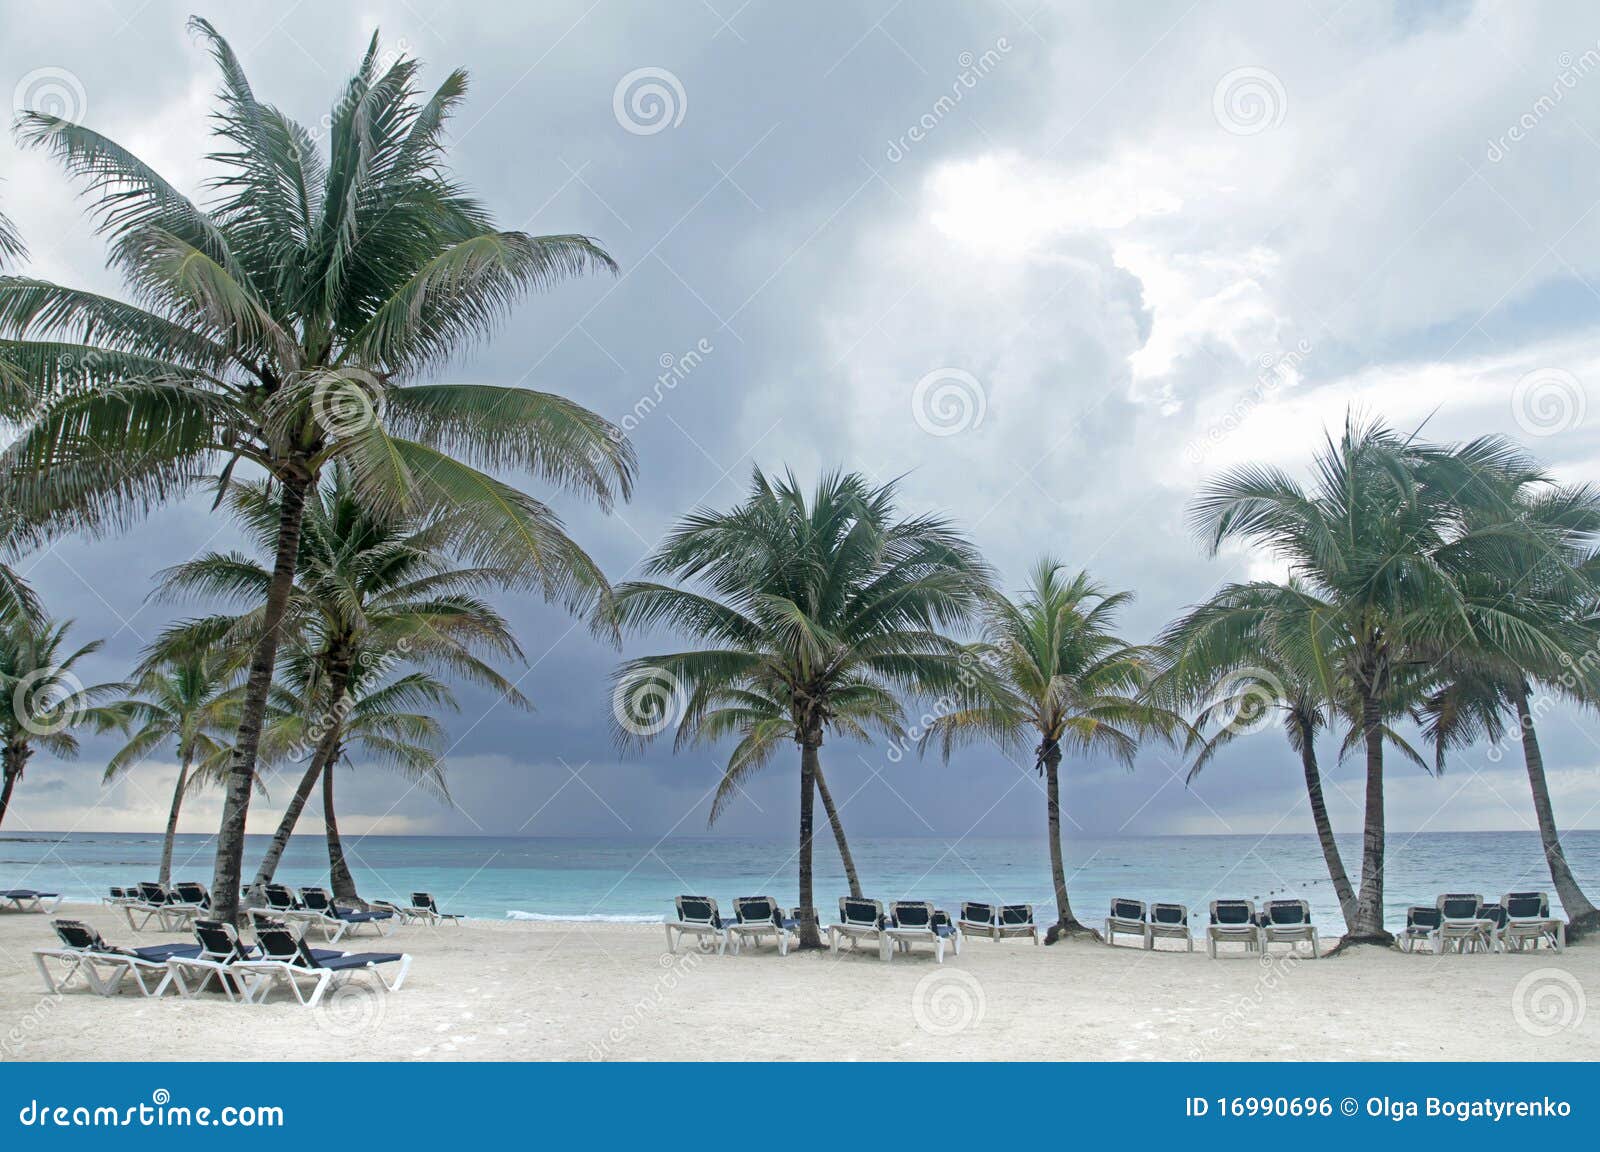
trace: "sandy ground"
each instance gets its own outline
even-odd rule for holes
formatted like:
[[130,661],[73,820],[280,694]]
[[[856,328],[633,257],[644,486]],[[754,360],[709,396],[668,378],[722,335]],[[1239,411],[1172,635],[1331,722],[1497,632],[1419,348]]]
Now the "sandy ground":
[[[382,942],[364,937],[341,948],[406,951],[416,958],[404,990],[383,996],[351,987],[318,1011],[300,1008],[282,991],[263,1006],[233,1006],[214,993],[192,1001],[124,994],[110,1001],[81,990],[47,997],[29,952],[54,941],[46,916],[0,915],[0,1059],[216,1059],[221,1051],[245,1059],[757,1059],[1289,1059],[1600,1059],[1600,944],[1551,953],[1431,957],[1371,950],[1325,960],[1227,958],[1076,942],[1051,947],[973,940],[940,967],[925,950],[883,965],[872,952],[778,956],[772,947],[721,957],[688,950],[669,956],[660,926],[476,921],[463,928],[408,926]],[[111,942],[128,946],[177,941],[179,937],[150,932],[135,936],[112,908],[63,908],[92,922]]]

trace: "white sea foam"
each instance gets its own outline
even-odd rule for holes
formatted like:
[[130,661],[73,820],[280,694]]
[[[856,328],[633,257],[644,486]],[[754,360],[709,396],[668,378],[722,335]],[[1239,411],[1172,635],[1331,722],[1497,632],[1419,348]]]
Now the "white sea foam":
[[513,909],[506,912],[506,919],[524,921],[559,922],[653,923],[660,923],[663,917],[658,914],[568,914],[531,912]]

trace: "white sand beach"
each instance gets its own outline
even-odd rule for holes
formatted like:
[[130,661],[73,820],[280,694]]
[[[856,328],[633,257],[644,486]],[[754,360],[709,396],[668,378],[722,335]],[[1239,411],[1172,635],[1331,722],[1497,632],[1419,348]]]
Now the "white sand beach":
[[[777,955],[772,947],[733,956],[666,951],[660,925],[473,921],[463,928],[407,926],[383,941],[364,937],[341,948],[406,951],[416,958],[405,988],[396,994],[341,993],[325,1009],[306,1010],[281,991],[265,1006],[232,1006],[219,997],[149,1000],[128,992],[110,1001],[81,990],[47,997],[29,952],[54,941],[47,916],[7,915],[0,917],[0,1058],[26,1060],[150,1059],[571,1060],[1412,1059],[1600,1060],[1600,1008],[1586,1012],[1586,998],[1600,999],[1600,948],[1591,943],[1557,953],[1428,956],[1371,950],[1319,961],[1231,957],[1212,962],[1204,953],[1151,953],[1079,941],[1045,948],[1023,941],[971,940],[941,967],[924,950],[884,965],[873,953]],[[176,935],[131,932],[108,907],[68,906],[119,945],[177,942]]]

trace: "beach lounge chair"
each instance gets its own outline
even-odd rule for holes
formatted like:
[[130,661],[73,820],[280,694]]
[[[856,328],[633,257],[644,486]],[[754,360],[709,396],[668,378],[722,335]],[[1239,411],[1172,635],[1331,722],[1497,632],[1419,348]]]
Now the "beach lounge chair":
[[194,956],[170,956],[166,963],[171,972],[173,984],[182,999],[193,999],[214,980],[230,1002],[235,1002],[235,992],[244,993],[244,975],[231,970],[234,963],[260,958],[260,951],[241,942],[233,925],[216,920],[195,919],[193,926],[201,950]]
[[1033,906],[1029,904],[1001,905],[997,924],[998,940],[1028,937],[1038,946],[1041,942],[1041,933],[1035,919]]
[[1252,900],[1224,899],[1211,901],[1209,908],[1209,923],[1207,929],[1207,949],[1211,958],[1217,959],[1219,943],[1243,943],[1247,952],[1258,951],[1261,947],[1261,929],[1257,921],[1255,905]]
[[440,910],[433,896],[427,892],[412,892],[411,897],[411,905],[407,910],[416,918],[424,920],[433,926],[446,922],[458,924],[467,917],[460,914],[445,913]]
[[1110,910],[1105,923],[1105,940],[1107,944],[1114,944],[1115,935],[1120,932],[1125,935],[1137,935],[1143,948],[1150,947],[1145,904],[1141,901],[1115,897],[1111,903]]
[[676,951],[676,945],[686,935],[696,936],[697,946],[702,946],[708,938],[715,944],[718,955],[724,955],[731,940],[736,954],[739,941],[730,935],[731,924],[720,916],[716,901],[710,897],[680,896],[675,899],[676,920],[666,920],[665,927],[669,954]]
[[1442,916],[1437,906],[1413,906],[1407,909],[1406,925],[1400,937],[1400,946],[1403,951],[1414,952],[1420,942],[1426,941],[1431,951],[1437,951],[1438,944],[1436,934],[1442,922]]
[[[172,977],[166,963],[173,955],[195,955],[200,949],[193,945],[164,945],[132,949],[117,948],[105,942],[97,930],[78,920],[61,919],[51,922],[61,947],[34,949],[35,962],[49,993],[59,994],[69,987],[74,977],[81,975],[86,986],[99,995],[110,996],[118,992],[129,977],[145,997],[159,997],[168,986]],[[55,961],[65,967],[59,978],[52,977],[48,961]]]
[[108,891],[108,895],[102,898],[105,903],[115,906],[136,903],[140,900],[137,888],[111,886]]
[[330,943],[336,942],[346,934],[354,935],[362,928],[371,928],[378,936],[387,936],[397,928],[399,921],[392,913],[384,910],[366,911],[338,908],[327,891],[323,888],[307,886],[300,889],[301,902],[307,913],[315,914],[315,918],[308,915],[303,918],[306,925],[323,931]]
[[30,889],[0,890],[0,906],[9,904],[16,912],[49,913],[55,911],[64,898],[61,894],[41,892]]
[[965,936],[983,936],[997,941],[999,937],[998,930],[998,906],[988,903],[965,901],[960,905],[957,927]]
[[1260,923],[1260,936],[1262,951],[1267,951],[1272,943],[1288,943],[1292,953],[1297,943],[1304,941],[1309,943],[1312,958],[1320,958],[1320,950],[1316,928],[1312,925],[1310,905],[1305,901],[1298,899],[1277,899],[1266,901]]
[[1498,939],[1502,950],[1521,951],[1526,944],[1537,950],[1540,944],[1546,942],[1556,951],[1564,950],[1566,943],[1566,925],[1561,919],[1551,916],[1548,893],[1543,892],[1514,892],[1503,895],[1501,904],[1506,914],[1505,923],[1498,929]]
[[1442,954],[1450,950],[1453,944],[1458,954],[1480,950],[1491,951],[1494,938],[1493,922],[1485,919],[1483,913],[1484,904],[1480,894],[1451,893],[1442,895],[1435,901],[1442,920],[1434,935],[1435,951]]
[[176,883],[170,891],[169,903],[190,906],[203,911],[211,909],[211,898],[208,888],[202,883],[190,881]]
[[[257,957],[232,961],[230,972],[247,977],[244,1002],[261,1004],[276,983],[284,982],[302,1006],[315,1007],[329,990],[359,975],[371,975],[385,991],[400,991],[409,971],[413,957],[399,953],[346,953],[312,949],[286,925],[257,921]],[[392,982],[385,974],[384,965],[397,964]]]
[[883,931],[892,945],[885,958],[891,961],[895,950],[909,954],[916,943],[927,943],[934,949],[936,962],[942,964],[946,943],[951,943],[957,956],[960,952],[960,936],[947,914],[939,912],[930,901],[896,901],[891,905],[889,924]]
[[285,885],[270,882],[262,887],[262,898],[266,901],[265,905],[249,908],[247,914],[253,927],[283,923],[299,926],[303,930],[315,926],[329,934],[339,931],[341,925],[336,922],[331,925],[325,922],[331,919],[320,912],[309,909],[293,891]]
[[200,910],[196,905],[181,902],[164,886],[155,882],[141,882],[137,887],[137,898],[120,906],[131,929],[136,932],[143,931],[154,919],[162,931],[182,931],[195,917]]
[[880,959],[888,962],[891,943],[885,932],[887,921],[880,901],[845,896],[839,900],[839,922],[827,927],[831,951],[837,953],[841,940],[848,940],[853,948],[859,947],[861,941],[869,940],[877,945]]
[[781,956],[787,956],[791,935],[798,943],[798,920],[788,916],[777,902],[770,897],[737,897],[734,902],[735,919],[729,929],[734,938],[735,953],[746,939],[757,946],[766,935],[774,938]]
[[1188,908],[1183,904],[1157,902],[1149,905],[1147,923],[1147,947],[1154,949],[1155,939],[1182,939],[1188,951],[1193,952],[1194,942],[1190,931]]

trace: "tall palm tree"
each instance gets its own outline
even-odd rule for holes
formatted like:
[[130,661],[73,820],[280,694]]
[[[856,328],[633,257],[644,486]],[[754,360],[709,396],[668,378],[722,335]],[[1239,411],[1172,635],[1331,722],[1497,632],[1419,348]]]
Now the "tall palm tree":
[[112,783],[169,741],[174,741],[179,767],[163,841],[158,881],[165,886],[170,882],[174,845],[183,799],[198,783],[220,783],[227,763],[227,736],[237,729],[239,701],[239,668],[226,666],[215,654],[199,651],[165,658],[139,676],[129,698],[113,705],[132,732],[126,744],[108,760],[103,782]]
[[369,500],[419,513],[447,507],[459,515],[459,546],[477,562],[515,570],[523,584],[580,612],[594,609],[607,592],[604,578],[546,505],[479,469],[521,469],[608,505],[631,488],[635,459],[625,439],[604,420],[562,397],[518,388],[414,382],[489,334],[523,295],[615,263],[590,237],[536,236],[496,228],[488,211],[453,180],[446,166],[444,127],[467,90],[466,74],[455,71],[425,100],[416,86],[419,64],[404,56],[382,63],[376,34],[329,116],[326,144],[255,95],[232,48],[205,20],[192,20],[223,75],[213,158],[224,169],[202,207],[128,151],[90,128],[39,112],[23,112],[16,132],[22,145],[47,149],[84,185],[132,299],[126,301],[23,276],[0,277],[0,336],[39,400],[26,429],[0,456],[0,475],[24,537],[116,529],[246,462],[262,470],[282,495],[272,565],[230,766],[212,887],[222,918],[236,916],[246,815],[283,617],[289,601],[306,498],[331,460],[346,459]]
[[[417,517],[366,503],[349,467],[335,466],[308,501],[300,538],[296,583],[285,611],[286,663],[300,692],[299,704],[285,707],[300,718],[274,722],[284,732],[304,730],[309,760],[257,871],[253,887],[269,884],[301,814],[327,767],[337,761],[353,691],[380,671],[399,665],[417,665],[462,676],[520,707],[529,707],[526,698],[482,657],[523,658],[506,621],[477,593],[516,582],[514,573],[493,566],[461,566],[453,557],[457,526],[451,513]],[[197,594],[257,606],[273,576],[263,562],[235,553],[209,553],[161,573],[160,595]],[[258,609],[241,616],[218,616],[183,622],[162,638],[159,649],[187,650],[213,643],[251,646],[261,621]],[[279,514],[277,493],[259,485],[234,485],[227,499],[235,516],[261,554],[270,557]]]
[[1292,578],[1286,582],[1259,581],[1226,586],[1208,602],[1240,645],[1277,653],[1312,685],[1320,701],[1354,719],[1366,766],[1362,868],[1354,926],[1346,943],[1390,943],[1383,919],[1385,846],[1384,747],[1394,739],[1390,720],[1422,697],[1427,668],[1442,651],[1463,639],[1480,609],[1468,602],[1436,558],[1441,548],[1465,540],[1456,496],[1477,478],[1518,469],[1523,459],[1507,441],[1494,437],[1443,450],[1396,434],[1380,423],[1350,418],[1338,440],[1329,439],[1315,457],[1309,489],[1275,467],[1242,467],[1207,483],[1193,508],[1192,524],[1212,554],[1236,539],[1287,562]]
[[[25,375],[11,363],[6,341],[0,340],[0,421],[11,421],[26,411],[33,398]],[[17,615],[39,616],[40,608],[27,583],[6,563],[0,563],[0,628]],[[13,224],[4,214],[0,212],[0,271],[4,270],[10,261],[26,258],[26,249]],[[0,483],[0,523],[9,524],[12,520],[2,480]]]
[[1076,919],[1070,904],[1063,851],[1060,770],[1066,752],[1107,755],[1131,768],[1142,736],[1170,738],[1187,730],[1178,713],[1147,699],[1145,694],[1154,666],[1152,651],[1126,642],[1113,632],[1117,616],[1132,599],[1132,592],[1107,592],[1082,571],[1067,577],[1063,564],[1045,556],[1035,563],[1028,590],[1016,601],[995,594],[985,606],[983,640],[972,650],[985,674],[969,677],[954,705],[933,721],[922,739],[923,748],[935,743],[947,761],[956,745],[989,740],[1008,752],[1031,747],[1036,771],[1044,778],[1051,874],[1057,917],[1046,938],[1051,944],[1065,934],[1094,932]]
[[73,729],[87,724],[106,732],[121,723],[120,713],[104,704],[123,688],[114,682],[83,687],[74,671],[81,660],[102,648],[102,641],[94,641],[65,653],[65,638],[72,621],[35,620],[21,616],[0,629],[0,698],[6,706],[0,708],[0,824],[4,821],[14,791],[35,751],[41,748],[59,758],[75,758],[80,751]]
[[617,587],[616,616],[625,628],[677,627],[702,642],[701,648],[628,661],[619,669],[613,711],[625,736],[648,739],[677,721],[675,748],[737,735],[713,804],[713,820],[748,778],[770,762],[781,744],[792,742],[800,748],[799,898],[802,948],[819,946],[812,871],[814,803],[821,748],[828,732],[855,738],[874,731],[901,737],[899,693],[936,694],[951,690],[962,670],[963,647],[944,632],[967,621],[988,587],[988,570],[969,541],[941,516],[896,519],[894,483],[874,487],[860,475],[833,473],[822,478],[808,499],[791,474],[776,482],[755,470],[748,499],[727,512],[701,509],[681,520],[645,564],[646,577],[672,577],[680,586],[646,580]]

